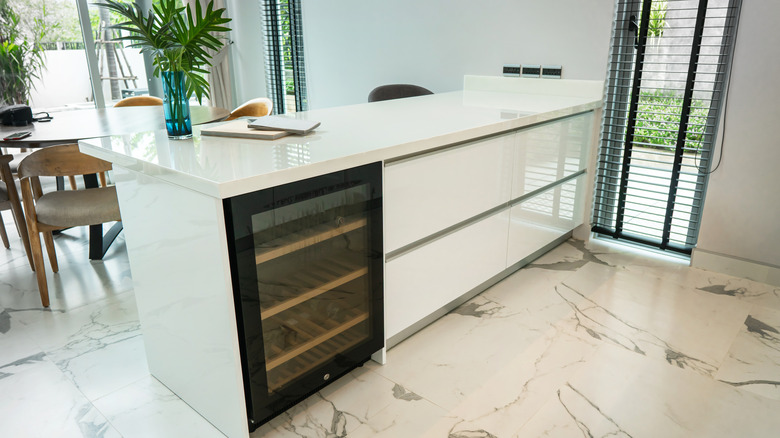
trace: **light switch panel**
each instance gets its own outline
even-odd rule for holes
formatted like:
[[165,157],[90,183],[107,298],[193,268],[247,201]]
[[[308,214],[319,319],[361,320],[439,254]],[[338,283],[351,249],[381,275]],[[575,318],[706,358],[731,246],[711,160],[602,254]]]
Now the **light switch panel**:
[[536,78],[540,77],[541,70],[541,66],[539,65],[523,65],[522,68],[522,77],[532,77]]

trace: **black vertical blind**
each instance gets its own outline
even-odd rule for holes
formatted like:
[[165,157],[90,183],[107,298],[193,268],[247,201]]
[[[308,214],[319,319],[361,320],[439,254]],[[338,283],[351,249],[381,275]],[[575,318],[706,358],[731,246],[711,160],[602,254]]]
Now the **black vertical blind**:
[[283,113],[301,111],[308,109],[305,75],[302,27],[301,4],[300,0],[261,0],[264,34],[265,63],[268,94],[270,99],[274,102],[274,113]]
[[618,0],[605,97],[602,136],[597,173],[594,211],[593,230],[600,234],[639,242],[660,248],[689,253],[696,243],[701,212],[723,94],[735,36],[740,0]]

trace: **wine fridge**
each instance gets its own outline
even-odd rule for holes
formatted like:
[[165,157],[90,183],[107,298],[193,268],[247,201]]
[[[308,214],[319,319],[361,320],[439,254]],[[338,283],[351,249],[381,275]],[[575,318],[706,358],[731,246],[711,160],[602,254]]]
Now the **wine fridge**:
[[368,360],[370,355],[383,347],[383,289],[381,163],[374,163],[230,198],[224,201],[243,375],[250,431],[269,420],[338,377]]

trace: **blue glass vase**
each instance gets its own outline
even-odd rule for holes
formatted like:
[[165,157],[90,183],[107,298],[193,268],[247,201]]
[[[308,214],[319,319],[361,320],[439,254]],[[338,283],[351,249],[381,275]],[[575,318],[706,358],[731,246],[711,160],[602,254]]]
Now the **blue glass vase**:
[[164,112],[168,137],[172,139],[186,139],[192,137],[192,128],[190,114],[189,102],[185,82],[185,77],[183,71],[162,71],[161,76],[163,88],[163,102]]

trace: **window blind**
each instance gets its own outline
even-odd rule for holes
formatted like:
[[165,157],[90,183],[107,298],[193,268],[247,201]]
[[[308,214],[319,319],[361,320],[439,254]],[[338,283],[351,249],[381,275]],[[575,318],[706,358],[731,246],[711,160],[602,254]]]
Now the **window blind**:
[[696,243],[708,173],[713,161],[712,153],[737,24],[740,0],[618,0],[609,61],[594,202],[593,232],[637,242],[689,254]]
[[304,62],[304,55],[302,27],[301,4],[300,0],[261,0],[264,33],[265,39],[264,43],[266,76],[268,94],[274,105],[273,112],[277,114],[282,113],[301,111],[308,109]]

